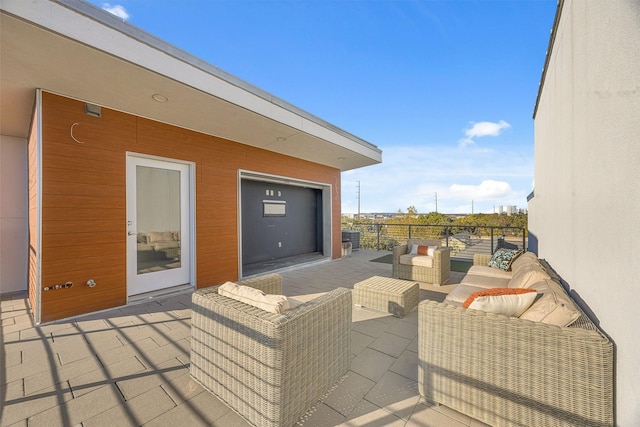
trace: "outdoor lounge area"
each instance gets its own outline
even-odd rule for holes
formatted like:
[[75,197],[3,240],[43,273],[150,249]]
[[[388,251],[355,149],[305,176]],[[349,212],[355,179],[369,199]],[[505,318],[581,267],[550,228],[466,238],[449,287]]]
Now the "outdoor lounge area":
[[[132,305],[34,327],[27,305],[26,293],[2,295],[2,332],[0,336],[3,351],[0,366],[0,425],[61,425],[99,426],[104,425],[200,425],[245,426],[245,421],[190,377],[191,291],[157,297]],[[298,423],[307,426],[479,426],[483,424],[446,407],[427,403],[418,393],[418,311],[414,309],[402,318],[383,312],[357,307],[352,310],[351,366],[343,380]],[[339,287],[352,289],[355,284],[372,276],[391,277],[392,265],[370,261],[381,256],[379,251],[359,250],[347,258],[310,264],[281,272],[283,293],[301,300],[308,300]],[[449,284],[442,286],[420,285],[420,300],[442,301],[464,274],[452,271]]]
[[[487,266],[488,254],[476,255],[469,273],[451,270],[449,284],[441,285],[392,278],[392,264],[380,261],[381,251],[359,250],[342,259],[317,261],[233,283],[142,298],[130,305],[35,326],[25,293],[4,294],[1,301],[0,422],[2,426],[72,425],[93,426],[107,425],[336,426],[485,426],[471,414],[494,425],[613,425],[613,354],[611,342],[557,289],[552,296],[561,303],[551,307],[549,291],[538,286],[554,286],[549,267],[543,267],[531,252],[516,256],[511,272]],[[501,286],[527,292],[529,285],[542,295],[526,314],[505,316],[461,307],[460,295]],[[531,319],[550,307],[549,321]],[[285,302],[292,305],[284,315],[279,312]],[[513,371],[496,375],[504,365]],[[242,291],[240,300],[230,294]],[[575,322],[573,329],[561,325]]]

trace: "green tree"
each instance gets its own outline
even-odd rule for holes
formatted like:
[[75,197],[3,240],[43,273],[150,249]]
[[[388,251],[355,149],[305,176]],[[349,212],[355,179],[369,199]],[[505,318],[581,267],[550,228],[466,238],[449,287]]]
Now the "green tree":
[[448,216],[440,213],[434,212],[429,212],[431,213],[420,215],[418,217],[418,223],[422,224],[445,225],[449,225],[454,221]]

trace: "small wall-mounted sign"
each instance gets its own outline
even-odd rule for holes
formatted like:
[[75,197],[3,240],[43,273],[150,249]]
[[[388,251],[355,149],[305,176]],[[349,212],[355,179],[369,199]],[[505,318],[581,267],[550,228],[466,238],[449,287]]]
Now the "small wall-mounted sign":
[[263,216],[286,216],[286,201],[263,200]]

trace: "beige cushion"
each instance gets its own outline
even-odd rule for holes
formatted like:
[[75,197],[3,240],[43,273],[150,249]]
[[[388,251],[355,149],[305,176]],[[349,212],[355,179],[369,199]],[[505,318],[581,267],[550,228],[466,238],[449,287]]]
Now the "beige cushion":
[[481,275],[475,274],[466,274],[461,281],[462,284],[472,285],[477,286],[483,288],[487,288],[508,287],[511,279],[507,277],[501,278],[490,276]]
[[406,255],[400,255],[399,260],[400,264],[408,265],[425,267],[432,268],[433,266],[433,257],[429,256],[404,254]]
[[180,246],[180,242],[176,241],[162,241],[151,244],[153,245],[154,250],[158,251],[166,249],[177,248],[181,247]]
[[167,231],[163,232],[151,232],[147,233],[147,243],[153,243],[163,241],[170,241],[174,240],[174,233],[170,231]]
[[525,310],[529,308],[534,301],[537,295],[536,291],[528,289],[516,288],[495,288],[493,289],[487,289],[473,293],[463,304],[463,307],[498,314],[509,316],[520,316]]
[[511,270],[515,273],[519,269],[524,266],[532,265],[532,264],[536,265],[540,265],[539,261],[536,255],[532,252],[525,252],[517,257],[511,264]]
[[533,305],[520,316],[520,318],[559,326],[568,326],[576,320],[582,314],[560,284],[550,279],[544,279],[530,286],[529,289],[535,290],[542,295]]
[[456,305],[460,305],[466,301],[472,294],[481,290],[486,289],[479,287],[470,285],[458,284],[454,289],[449,292],[444,301],[446,303],[455,303]]
[[526,264],[521,266],[512,272],[512,277],[507,287],[512,288],[528,288],[533,284],[542,280],[551,278],[540,264],[535,264]]
[[504,271],[504,270],[486,266],[487,265],[474,265],[470,267],[467,273],[468,274],[480,275],[484,276],[500,278],[507,279],[511,279],[512,275],[512,271]]
[[266,294],[261,290],[247,286],[239,285],[232,282],[226,282],[226,283],[218,287],[218,294],[230,298],[234,299],[272,313],[282,313],[290,308],[290,304],[285,295],[270,295]]

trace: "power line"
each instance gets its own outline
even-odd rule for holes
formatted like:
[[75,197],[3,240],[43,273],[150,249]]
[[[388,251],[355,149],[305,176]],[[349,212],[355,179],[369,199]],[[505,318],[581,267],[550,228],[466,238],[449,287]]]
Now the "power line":
[[360,194],[361,196],[360,187],[360,181],[357,181],[357,193],[358,211],[358,218],[360,218]]

